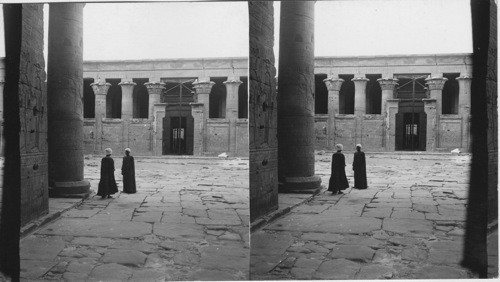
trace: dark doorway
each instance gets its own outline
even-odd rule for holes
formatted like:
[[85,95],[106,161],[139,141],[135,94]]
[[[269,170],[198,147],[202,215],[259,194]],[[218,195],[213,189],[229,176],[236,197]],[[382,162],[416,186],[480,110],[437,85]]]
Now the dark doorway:
[[238,118],[243,119],[248,119],[248,78],[246,77],[239,77],[242,82],[238,90]]
[[84,118],[95,118],[95,95],[93,90],[91,84],[95,82],[93,78],[84,78],[83,88],[84,90]]
[[194,92],[192,83],[196,80],[192,78],[174,78],[172,79],[161,79],[165,84],[166,88],[162,96],[162,103],[166,103],[165,116],[163,119],[162,154],[167,155],[193,155],[194,120],[192,116],[190,103],[194,101],[193,96]]
[[323,80],[327,78],[327,74],[315,74],[315,114],[328,114],[328,90],[324,81]]
[[121,87],[119,84],[121,81],[121,79],[106,79],[106,82],[110,83],[111,85],[106,96],[106,118],[110,118],[119,119],[121,118],[122,106],[122,92]]
[[177,154],[181,155],[187,153],[186,146],[186,134],[187,130],[186,123],[186,117],[170,117],[170,154]]
[[146,119],[148,118],[149,104],[149,96],[147,88],[144,84],[150,81],[148,78],[133,78],[133,82],[137,84],[133,90],[133,118],[139,118]]
[[400,99],[398,111],[396,115],[396,150],[411,151],[426,151],[426,138],[427,118],[422,99],[427,98],[427,93],[425,85],[425,78],[429,75],[425,74],[406,74],[404,75],[395,75],[399,82],[399,86],[397,90],[397,98]]
[[354,82],[350,80],[354,79],[354,75],[339,75],[339,78],[343,79],[344,81],[341,86],[339,94],[339,114],[354,114],[354,97],[355,89]]

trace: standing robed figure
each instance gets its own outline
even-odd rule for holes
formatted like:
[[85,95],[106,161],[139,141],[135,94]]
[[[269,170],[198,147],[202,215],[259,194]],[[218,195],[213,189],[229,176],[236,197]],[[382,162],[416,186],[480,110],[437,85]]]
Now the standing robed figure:
[[123,158],[122,166],[123,184],[123,192],[126,193],[136,193],[135,169],[135,168],[133,155],[132,157],[130,154],[131,150],[127,147],[125,150],[125,155]]
[[342,190],[349,188],[349,186],[345,171],[345,156],[340,152],[344,149],[342,144],[337,144],[336,146],[337,152],[332,155],[331,174],[331,178],[330,176],[328,191],[330,191],[334,194],[342,194]]
[[357,144],[356,147],[356,151],[354,154],[353,164],[354,176],[354,187],[358,189],[367,189],[367,185],[366,166],[365,153],[361,151],[362,146],[360,145],[362,144]]
[[114,175],[115,168],[114,167],[114,161],[111,157],[112,151],[110,148],[105,149],[106,155],[101,161],[100,182],[99,182],[97,195],[101,196],[103,200],[104,198],[112,198],[111,195],[118,192],[118,190]]

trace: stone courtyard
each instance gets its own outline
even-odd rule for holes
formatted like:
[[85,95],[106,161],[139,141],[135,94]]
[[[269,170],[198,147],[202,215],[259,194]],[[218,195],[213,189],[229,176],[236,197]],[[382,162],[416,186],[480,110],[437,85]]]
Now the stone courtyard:
[[[309,201],[294,208],[286,215],[279,218],[251,235],[251,279],[269,280],[316,279],[449,279],[470,277],[469,273],[459,266],[462,256],[466,206],[467,202],[470,155],[430,154],[411,153],[407,154],[367,154],[367,174],[369,188],[365,190],[347,189],[343,195],[332,195],[324,190]],[[329,183],[331,154],[316,155],[316,174],[320,176],[325,187]],[[352,152],[346,151],[346,171],[351,188],[353,184]],[[280,197],[293,197],[293,194],[280,194]]]
[[[248,159],[228,159],[181,157],[136,157],[137,194],[115,194],[115,198],[102,200],[94,194],[73,208],[63,212],[58,219],[38,229],[21,240],[21,276],[23,280],[81,280],[97,281],[118,280],[122,281],[189,280],[237,280],[248,279],[249,263]],[[91,189],[96,190],[99,181],[100,157],[85,157],[85,178],[91,182]],[[121,156],[114,156],[116,170],[115,175],[120,191],[122,187],[120,170],[121,166]]]

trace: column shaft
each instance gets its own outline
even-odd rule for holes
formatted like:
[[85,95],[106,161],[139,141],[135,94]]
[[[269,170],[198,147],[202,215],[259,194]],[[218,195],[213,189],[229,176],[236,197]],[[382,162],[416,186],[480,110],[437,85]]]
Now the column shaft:
[[89,182],[84,180],[83,135],[83,17],[83,3],[59,3],[50,5],[49,16],[48,75],[47,83],[48,91],[48,125],[49,157],[49,184],[52,196],[84,195],[89,193]]
[[194,143],[193,154],[198,155],[203,155],[206,151],[206,144],[207,120],[209,117],[209,97],[212,87],[215,83],[209,80],[209,78],[200,78],[193,84],[196,92],[196,103],[192,103],[192,110],[194,121],[194,125],[195,129],[193,139],[194,137]]
[[0,81],[0,156],[4,156],[4,125],[3,127],[4,119],[4,96],[3,94],[5,81]]
[[427,116],[426,142],[426,151],[436,151],[438,144],[437,128],[438,124],[437,103],[435,99],[421,99],[424,103],[424,109]]
[[470,117],[471,95],[471,82],[472,78],[466,75],[461,77],[456,78],[459,84],[459,114],[462,118],[462,131],[461,144],[462,142],[461,150],[464,152],[470,152]]
[[[430,99],[435,100],[435,108],[436,114],[435,128],[434,132],[435,132],[434,150],[440,147],[440,134],[439,130],[440,126],[440,119],[442,112],[442,92],[444,85],[448,78],[440,77],[430,77],[426,79],[426,83],[428,87],[430,95]],[[429,115],[427,119],[429,125]],[[427,135],[427,139],[429,140],[429,135]]]
[[165,84],[160,82],[148,82],[144,84],[148,91],[149,96],[148,105],[148,116],[150,123],[150,150],[153,156],[155,154],[156,142],[156,128],[159,122],[161,123],[163,121],[157,121],[155,117],[154,109],[154,105],[160,102],[161,95]]
[[369,79],[362,77],[356,77],[351,80],[355,83],[354,111],[356,123],[355,134],[355,143],[363,143],[362,133],[363,131],[363,127],[364,115],[366,112],[366,86]]
[[133,90],[136,83],[128,81],[123,81],[119,83],[122,89],[122,110],[123,132],[123,140],[122,147],[130,147],[130,128],[131,120],[133,117]]
[[281,191],[300,190],[313,190],[320,187],[321,179],[315,175],[314,152],[315,135],[314,130],[314,10],[314,1],[283,1],[281,7],[280,42],[278,92],[279,97],[278,112],[278,173]]
[[385,115],[384,120],[384,143],[386,151],[396,151],[396,114],[398,113],[399,105],[399,99],[387,99],[386,102],[386,106],[384,114]]
[[226,85],[226,118],[229,122],[229,152],[231,155],[235,155],[237,149],[236,122],[238,118],[238,92],[239,86],[243,83],[239,79],[239,77],[228,77],[228,80],[223,83]]
[[329,149],[333,149],[335,145],[335,133],[336,129],[335,120],[336,115],[339,113],[339,94],[341,86],[344,80],[339,78],[335,78],[331,77],[333,78],[328,78],[324,80],[328,90],[328,116],[327,139],[327,146]]
[[[394,109],[389,110],[388,101],[393,99],[395,89],[398,84],[398,79],[390,78],[381,78],[377,80],[381,87],[382,92],[382,96],[381,112],[384,116],[383,128],[383,132],[384,130],[382,144],[385,148],[386,151],[395,151],[394,142],[389,141],[394,137],[388,131],[392,129],[391,126],[395,128],[395,115],[394,118],[394,122],[391,118],[391,113],[394,112]],[[393,107],[393,103],[389,106]],[[393,121],[393,123],[389,122]],[[397,107],[396,112],[397,114]]]
[[110,83],[102,82],[91,83],[95,96],[95,118],[94,151],[95,154],[101,154],[105,148],[102,148],[103,125],[103,121],[106,117],[106,96],[111,85]]

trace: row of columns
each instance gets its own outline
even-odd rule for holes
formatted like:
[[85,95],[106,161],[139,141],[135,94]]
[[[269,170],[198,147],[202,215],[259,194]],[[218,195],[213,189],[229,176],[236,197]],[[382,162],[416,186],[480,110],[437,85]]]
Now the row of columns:
[[[442,91],[446,82],[448,79],[444,77],[430,77],[425,80],[429,91],[429,99],[423,99],[424,103],[425,111],[428,117],[433,117],[428,120],[427,130],[428,134],[428,148],[431,150],[439,147],[439,135],[438,133],[439,119],[442,113]],[[388,151],[395,151],[394,142],[390,142],[390,125],[391,115],[395,115],[394,108],[398,104],[399,100],[392,97],[398,83],[398,79],[389,77],[377,79],[380,85],[382,93],[381,97],[382,101],[381,109],[384,116],[384,145]],[[459,114],[462,118],[462,147],[465,152],[469,147],[469,126],[471,97],[470,93],[471,83],[471,76],[464,75],[455,79],[459,82]],[[329,117],[327,131],[328,138],[327,145],[332,148],[335,144],[335,115],[339,113],[339,97],[340,89],[344,80],[340,78],[331,77],[324,80],[328,91],[328,113]],[[369,79],[362,77],[356,77],[351,80],[355,85],[354,101],[355,105],[356,128],[355,143],[361,142],[361,125],[366,106],[366,85]]]
[[[191,103],[192,109],[192,113],[195,122],[194,137],[195,142],[194,155],[202,155],[206,150],[206,121],[209,117],[209,97],[212,87],[215,83],[211,81],[208,77],[202,77],[193,83],[196,93],[195,98],[195,102]],[[239,87],[242,83],[237,76],[229,76],[227,81],[224,82],[226,89],[226,118],[229,122],[229,146],[228,150],[231,154],[236,152],[236,122],[238,118],[238,91]],[[102,121],[106,114],[106,96],[111,85],[110,83],[100,81],[91,84],[95,95],[96,138],[98,141],[102,136]],[[157,127],[154,109],[156,104],[161,103],[161,96],[162,92],[165,88],[165,83],[159,82],[148,82],[143,84],[145,85],[149,94],[148,111],[148,119],[152,122],[151,141],[151,149],[155,148]],[[124,122],[124,136],[130,136],[129,128],[130,122],[133,117],[133,90],[136,83],[128,81],[123,81],[119,84],[122,89],[122,118]]]
[[[207,121],[209,118],[209,97],[212,88],[215,83],[207,77],[201,77],[195,82],[193,84],[196,94],[195,101],[191,104],[195,127],[194,130],[194,142],[193,155],[204,155],[207,151]],[[228,153],[234,155],[237,151],[237,141],[236,122],[238,118],[238,107],[239,103],[238,96],[238,90],[242,82],[237,76],[230,76],[224,83],[226,87],[226,119],[229,122],[228,131]]]

